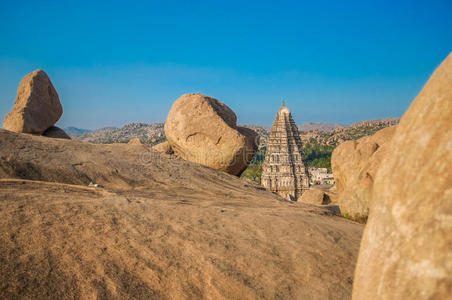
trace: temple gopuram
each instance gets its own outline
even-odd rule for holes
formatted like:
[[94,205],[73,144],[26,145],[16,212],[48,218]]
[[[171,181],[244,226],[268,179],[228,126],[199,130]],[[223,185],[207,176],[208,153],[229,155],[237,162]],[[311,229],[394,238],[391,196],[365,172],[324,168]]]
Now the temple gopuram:
[[302,145],[298,130],[289,110],[282,100],[282,105],[277,114],[272,126],[268,140],[261,181],[264,187],[268,190],[277,193],[288,200],[295,201],[302,195],[303,191],[309,188],[309,178],[303,160],[303,154]]

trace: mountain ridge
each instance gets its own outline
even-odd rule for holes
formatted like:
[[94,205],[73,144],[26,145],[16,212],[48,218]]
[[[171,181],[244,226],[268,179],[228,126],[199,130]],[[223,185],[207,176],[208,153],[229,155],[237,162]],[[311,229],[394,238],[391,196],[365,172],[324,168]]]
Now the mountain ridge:
[[307,132],[313,130],[329,131],[337,128],[346,127],[346,125],[341,124],[337,123],[319,122],[306,122],[298,126],[298,130],[301,132]]
[[[304,123],[298,126],[301,138],[306,144],[313,139],[322,145],[335,146],[346,140],[356,139],[373,134],[377,131],[385,127],[398,124],[400,118],[387,118],[383,119],[367,120],[354,123],[348,126],[337,123],[313,122]],[[150,123],[139,122],[127,124],[120,128],[111,126],[93,130],[89,130],[72,127],[65,128],[65,130],[73,139],[95,143],[109,144],[114,143],[126,143],[135,138],[139,138],[142,143],[147,144],[156,144],[165,140],[164,126],[164,122]],[[266,142],[270,131],[269,127],[255,124],[246,124],[241,126],[255,130],[261,137],[261,144]]]
[[73,126],[69,126],[62,129],[67,133],[67,134],[71,136],[72,135],[79,135],[93,131],[88,129],[78,128]]

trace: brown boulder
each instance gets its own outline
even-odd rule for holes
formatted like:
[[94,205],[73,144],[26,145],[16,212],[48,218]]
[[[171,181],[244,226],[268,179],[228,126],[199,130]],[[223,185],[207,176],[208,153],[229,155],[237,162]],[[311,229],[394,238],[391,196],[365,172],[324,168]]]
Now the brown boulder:
[[390,148],[375,176],[369,219],[363,237],[355,277],[353,299],[450,299],[452,294],[452,114],[452,53],[443,61],[404,115],[391,142]]
[[338,195],[339,193],[338,202],[342,214],[357,221],[365,222],[368,216],[369,206],[368,202],[372,191],[373,179],[377,170],[380,165],[390,143],[388,143],[396,130],[397,126],[390,126],[379,131],[372,136],[364,137],[355,141],[347,141],[339,145],[333,152],[331,161],[333,174],[335,179]]
[[179,98],[173,105],[170,111],[165,124],[165,133],[168,141],[176,155],[184,159],[202,164],[218,170],[222,171],[235,175],[239,175],[247,166],[257,148],[257,133],[250,129],[237,127],[236,122],[236,115],[231,109],[221,102],[214,98],[197,93],[198,94],[186,94]]
[[58,127],[54,126],[52,126],[43,133],[43,136],[54,138],[71,139],[69,135],[66,134],[66,132]]
[[41,70],[36,70],[23,78],[19,86],[13,110],[5,117],[3,124],[3,128],[14,132],[23,133],[42,134],[57,122],[61,116],[63,111],[58,95],[49,78],[45,72]]
[[167,141],[160,143],[152,147],[155,150],[162,153],[167,154],[173,154],[173,151],[170,145]]
[[330,201],[329,197],[324,191],[315,189],[310,189],[312,190],[308,190],[304,191],[300,199],[300,202],[311,203],[311,204],[320,205],[325,205],[329,203],[330,203]]
[[136,137],[134,138],[133,138],[130,140],[129,140],[128,144],[142,144],[140,139]]

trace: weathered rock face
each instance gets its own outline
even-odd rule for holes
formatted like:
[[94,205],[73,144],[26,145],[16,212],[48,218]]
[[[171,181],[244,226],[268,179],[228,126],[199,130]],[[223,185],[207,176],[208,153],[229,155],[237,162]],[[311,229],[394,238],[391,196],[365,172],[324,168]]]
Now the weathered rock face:
[[249,129],[236,127],[236,115],[231,109],[221,102],[214,98],[203,95],[199,94],[186,94],[179,98],[173,105],[170,111],[165,124],[165,134],[170,145],[176,155],[184,159],[195,162],[235,175],[239,175],[246,167],[257,149],[257,142],[256,144],[257,133]]
[[7,114],[3,123],[3,128],[14,132],[23,133],[42,134],[57,122],[61,116],[63,111],[58,95],[49,78],[45,72],[41,70],[36,70],[23,78],[19,86],[15,103],[13,110]]
[[362,241],[355,277],[353,299],[450,299],[452,292],[452,165],[452,53],[438,68],[402,118],[388,150],[390,154],[385,156],[375,177],[369,218]]
[[140,139],[136,137],[134,138],[133,138],[130,140],[129,140],[128,144],[142,144]]
[[305,190],[302,195],[300,199],[301,202],[309,203],[317,205],[325,205],[329,203],[330,203],[330,201],[329,196],[324,192],[325,191],[312,189],[313,190]]
[[382,159],[385,155],[389,146],[389,142],[396,130],[397,126],[391,126],[381,130],[372,136],[362,138],[356,141],[347,141],[339,145],[333,152],[331,162],[338,193],[339,193],[338,203],[342,214],[351,218],[357,221],[365,222],[368,216],[369,207],[368,203],[372,192],[373,181],[375,174],[379,167]]
[[67,135],[65,131],[58,127],[54,126],[52,126],[43,133],[43,136],[54,138],[71,139],[69,135]]

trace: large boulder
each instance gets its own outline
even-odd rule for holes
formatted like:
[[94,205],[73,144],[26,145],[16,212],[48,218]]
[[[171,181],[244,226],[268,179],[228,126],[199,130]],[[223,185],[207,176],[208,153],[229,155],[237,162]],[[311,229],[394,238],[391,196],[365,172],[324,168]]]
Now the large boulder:
[[354,281],[353,299],[450,299],[452,294],[452,112],[452,53],[443,61],[404,115],[391,142],[390,148],[375,176],[369,219],[363,237]]
[[170,111],[165,124],[165,134],[170,145],[176,155],[184,159],[195,162],[235,175],[239,175],[246,167],[257,149],[257,133],[247,128],[237,127],[236,122],[237,119],[235,114],[231,109],[221,102],[214,98],[199,93],[195,94],[186,94],[179,98],[173,105]]
[[347,141],[339,145],[333,152],[331,162],[337,189],[339,196],[337,201],[342,214],[356,221],[365,222],[368,216],[369,204],[368,204],[372,190],[374,176],[380,165],[382,160],[386,153],[392,137],[395,131],[397,126],[390,126],[379,131],[372,136],[364,137],[355,141]]
[[54,138],[69,139],[71,139],[69,135],[67,135],[65,131],[58,127],[54,126],[52,126],[43,133],[43,136]]
[[23,133],[42,134],[57,122],[62,115],[63,111],[58,95],[49,78],[45,72],[41,70],[36,70],[23,78],[19,86],[13,110],[5,117],[3,124],[3,128],[14,132]]

